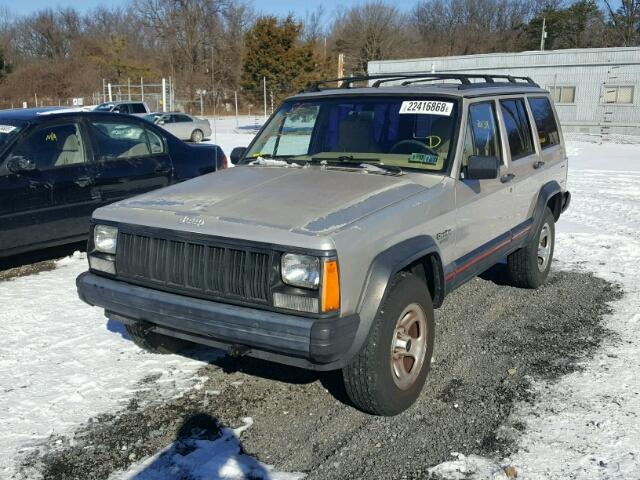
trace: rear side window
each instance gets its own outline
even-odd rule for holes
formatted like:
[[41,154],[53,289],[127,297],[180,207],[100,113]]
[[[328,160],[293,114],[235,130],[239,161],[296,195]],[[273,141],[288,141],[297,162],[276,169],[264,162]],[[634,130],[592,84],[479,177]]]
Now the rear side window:
[[543,149],[556,145],[560,143],[559,134],[556,120],[549,100],[545,97],[528,98],[529,103],[534,119],[538,133],[540,144]]
[[179,114],[174,116],[175,122],[190,122],[192,121],[191,118],[185,115],[179,115]]
[[530,125],[523,99],[500,100],[501,109],[507,135],[512,161],[521,158],[533,153],[534,151]]
[[142,113],[146,113],[147,112],[144,105],[141,103],[133,103],[135,104],[130,104],[130,106],[132,113],[136,113],[137,114]]
[[105,122],[91,121],[92,135],[96,152],[96,156],[99,161],[105,161],[122,159],[146,157],[152,155],[164,153],[164,143],[160,137],[153,132],[148,130],[137,124],[122,122]]
[[463,166],[467,165],[470,156],[494,156],[500,160],[502,158],[500,145],[500,141],[497,124],[494,106],[494,102],[484,102],[482,103],[476,103],[469,106],[469,114],[464,146],[462,161]]

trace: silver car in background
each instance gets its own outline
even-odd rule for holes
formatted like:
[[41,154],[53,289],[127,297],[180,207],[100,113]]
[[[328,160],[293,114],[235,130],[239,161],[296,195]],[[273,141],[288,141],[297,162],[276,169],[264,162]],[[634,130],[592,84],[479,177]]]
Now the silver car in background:
[[198,143],[212,135],[211,127],[208,120],[192,116],[179,112],[159,112],[150,114],[144,117],[150,121],[160,126],[182,140],[189,140],[193,142]]

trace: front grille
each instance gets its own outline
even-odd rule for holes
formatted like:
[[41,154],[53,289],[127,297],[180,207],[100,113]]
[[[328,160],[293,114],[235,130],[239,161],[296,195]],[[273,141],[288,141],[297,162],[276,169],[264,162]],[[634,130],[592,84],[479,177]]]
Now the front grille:
[[269,303],[269,289],[270,253],[221,245],[212,245],[190,241],[128,233],[120,231],[119,235],[116,259],[116,270],[119,277],[154,286],[171,291],[195,293],[207,297],[240,299],[263,303]]

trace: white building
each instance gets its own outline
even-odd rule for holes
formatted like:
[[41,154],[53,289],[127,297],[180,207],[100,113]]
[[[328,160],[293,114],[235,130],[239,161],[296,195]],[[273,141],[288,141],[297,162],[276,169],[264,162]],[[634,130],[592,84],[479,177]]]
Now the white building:
[[370,62],[368,68],[369,75],[393,73],[440,72],[480,73],[489,72],[531,77],[538,84],[552,92],[564,131],[605,135],[615,134],[640,135],[640,47],[623,48],[573,49],[546,51],[536,51],[395,60]]

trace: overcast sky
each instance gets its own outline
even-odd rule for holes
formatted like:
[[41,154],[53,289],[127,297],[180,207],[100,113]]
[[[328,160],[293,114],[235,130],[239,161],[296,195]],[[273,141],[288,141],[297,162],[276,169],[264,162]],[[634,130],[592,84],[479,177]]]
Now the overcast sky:
[[[319,4],[324,6],[326,16],[330,18],[337,6],[347,7],[363,3],[363,0],[253,0],[254,7],[260,13],[266,14],[285,15],[291,12],[303,19],[306,12],[315,10]],[[72,6],[84,11],[89,10],[100,5],[109,7],[127,4],[128,0],[21,0],[0,0],[0,5],[7,8],[12,12],[19,15],[25,15],[44,8],[55,8]],[[400,2],[389,1],[404,10],[410,9],[416,2],[415,0],[405,0]]]

